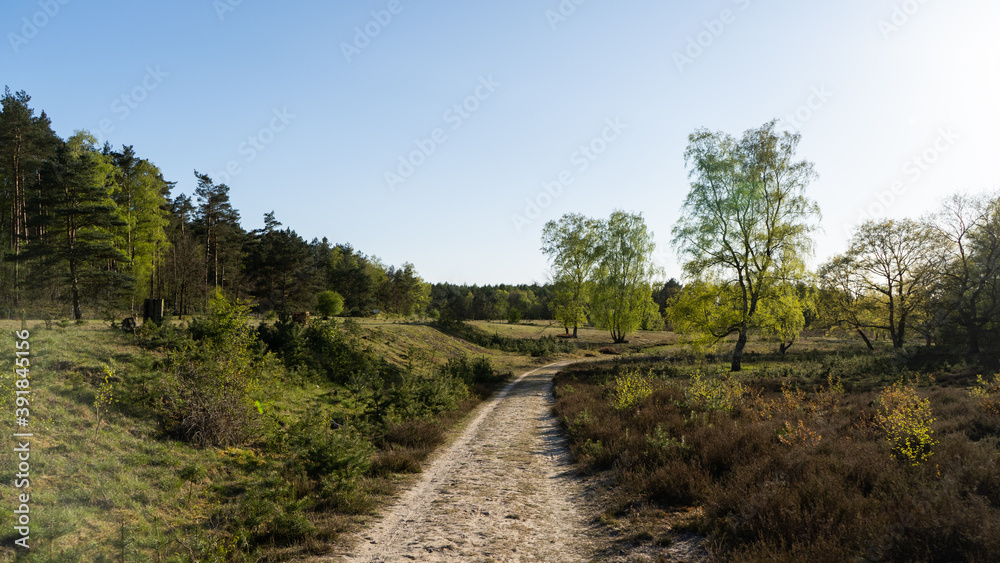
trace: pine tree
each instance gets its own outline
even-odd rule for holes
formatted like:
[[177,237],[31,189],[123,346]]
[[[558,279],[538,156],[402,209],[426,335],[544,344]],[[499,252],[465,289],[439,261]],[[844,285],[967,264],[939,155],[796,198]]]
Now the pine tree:
[[28,104],[31,98],[22,90],[13,95],[7,87],[2,100],[2,111],[0,115],[0,251],[10,252],[14,258],[0,265],[0,295],[7,297],[9,305],[17,305],[21,291],[20,280],[25,277],[21,271],[23,261],[16,260],[29,233],[29,192],[37,187],[39,170],[43,162],[52,155],[60,141],[51,129],[50,120],[43,111],[37,118]]
[[225,289],[224,283],[228,272],[232,282],[229,287],[237,289],[238,263],[242,239],[244,234],[239,224],[240,217],[238,211],[232,207],[229,197],[229,187],[224,184],[215,184],[209,176],[194,171],[199,184],[194,193],[198,200],[198,206],[195,213],[195,220],[201,240],[205,249],[205,286],[206,294],[213,293],[209,289]]
[[42,166],[38,195],[31,203],[46,211],[33,217],[31,224],[33,234],[19,260],[37,260],[59,273],[72,305],[74,318],[81,319],[84,297],[94,300],[103,299],[113,304],[133,289],[134,278],[117,269],[116,265],[129,263],[128,257],[115,247],[113,231],[124,224],[111,197],[109,188],[113,167],[109,159],[94,149],[94,138],[86,132],[79,132],[58,148],[55,157]]

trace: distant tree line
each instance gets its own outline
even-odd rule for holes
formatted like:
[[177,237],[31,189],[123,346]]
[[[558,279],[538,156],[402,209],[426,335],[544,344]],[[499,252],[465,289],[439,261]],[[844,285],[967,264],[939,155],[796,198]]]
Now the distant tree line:
[[432,285],[430,307],[432,314],[446,320],[482,320],[491,321],[504,320],[516,323],[524,319],[552,320],[553,316],[552,302],[553,296],[553,289],[551,285],[489,285],[485,286],[439,283]]
[[216,291],[253,302],[258,313],[314,310],[320,293],[335,291],[339,310],[347,315],[370,315],[379,312],[407,316],[426,312],[431,288],[420,278],[413,265],[387,266],[347,245],[315,239],[308,243],[291,228],[282,229],[273,212],[264,215],[264,228],[247,232],[240,224],[240,212],[232,206],[229,187],[195,171],[197,186],[192,195],[170,195],[174,182],[166,181],[155,163],[136,154],[133,146],[96,146],[96,138],[82,130],[65,140],[56,136],[44,111],[36,115],[25,92],[5,89],[0,112],[0,255],[0,315],[10,317],[29,309],[33,314],[71,315],[78,320],[86,313],[114,317],[134,315],[146,297],[165,299],[167,309],[181,315],[203,312]]

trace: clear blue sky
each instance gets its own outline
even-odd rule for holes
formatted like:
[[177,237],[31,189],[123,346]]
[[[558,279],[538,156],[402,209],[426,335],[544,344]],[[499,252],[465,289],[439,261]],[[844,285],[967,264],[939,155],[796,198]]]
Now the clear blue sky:
[[426,280],[487,284],[545,281],[548,269],[538,241],[544,222],[570,212],[604,217],[616,208],[643,213],[659,244],[659,259],[668,276],[681,273],[668,236],[689,187],[683,157],[688,134],[701,126],[738,135],[773,118],[799,115],[782,123],[803,133],[799,156],[814,162],[820,177],[809,189],[824,214],[815,263],[844,249],[850,226],[861,216],[920,216],[948,192],[997,189],[1000,154],[1000,3],[969,0],[846,0],[840,2],[589,0],[275,2],[228,0],[123,1],[11,0],[0,5],[5,44],[0,49],[2,83],[32,95],[32,106],[49,114],[60,137],[85,128],[118,147],[129,143],[177,183],[176,193],[194,191],[194,169],[227,183],[247,229],[259,228],[267,211],[308,239],[325,236],[397,265],[409,260]]

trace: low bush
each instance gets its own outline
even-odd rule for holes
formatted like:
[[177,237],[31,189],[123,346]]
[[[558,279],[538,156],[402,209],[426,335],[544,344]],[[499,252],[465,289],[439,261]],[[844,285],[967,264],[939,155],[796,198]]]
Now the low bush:
[[162,426],[167,433],[202,446],[222,447],[242,444],[263,436],[268,422],[263,415],[264,408],[272,399],[280,369],[278,362],[270,355],[262,354],[254,333],[248,326],[249,307],[239,302],[230,302],[219,294],[211,301],[210,316],[197,324],[196,346],[176,352],[168,361],[167,374],[158,384],[158,401],[156,408]]

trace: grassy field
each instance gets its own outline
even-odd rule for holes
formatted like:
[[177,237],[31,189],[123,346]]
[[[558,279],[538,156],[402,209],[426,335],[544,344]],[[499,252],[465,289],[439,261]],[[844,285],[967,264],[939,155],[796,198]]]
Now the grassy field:
[[[166,435],[155,413],[153,392],[164,375],[166,352],[137,346],[132,338],[98,321],[46,328],[43,322],[27,321],[31,354],[30,469],[30,553],[18,561],[191,561],[194,554],[206,561],[284,560],[322,551],[346,531],[358,527],[418,468],[413,464],[431,451],[432,446],[413,447],[417,454],[407,454],[402,444],[425,437],[397,436],[385,452],[377,452],[354,492],[341,494],[314,510],[295,510],[301,500],[281,451],[258,443],[222,448],[200,447]],[[487,358],[501,369],[516,371],[537,365],[545,358],[531,358],[474,346],[425,325],[362,321],[351,328],[360,346],[418,373],[430,373],[455,357]],[[333,420],[349,421],[358,414],[356,400],[345,387],[319,378],[292,374],[279,381],[280,393],[267,412],[279,434],[320,408]],[[0,485],[7,506],[0,512],[0,561],[14,561],[13,499],[24,490],[15,489],[11,477],[17,470],[14,455],[0,455],[0,472],[9,476]],[[302,539],[249,549],[247,538],[227,533],[227,519],[243,519],[246,530],[261,529],[263,521],[307,529]],[[432,422],[414,426],[431,435],[432,445],[446,439],[446,427],[457,424],[475,402],[470,400]],[[0,321],[0,347],[14,360],[14,331],[21,328],[21,322]],[[12,378],[8,371],[4,380],[5,432],[15,432],[10,394]],[[97,399],[103,384],[110,400],[99,423]],[[250,559],[240,554],[248,550],[258,554]],[[303,513],[309,522],[295,521]]]
[[[510,324],[505,321],[474,321],[467,323],[491,333],[497,333],[506,337],[538,339],[546,336],[560,338],[564,336],[566,332],[559,322],[553,321],[525,321],[519,324]],[[679,343],[679,338],[674,333],[668,332],[653,331],[647,332],[642,331],[629,335],[627,344],[615,346],[623,351],[629,351],[638,348],[645,349],[656,346],[667,346]],[[607,331],[589,327],[581,327],[578,331],[578,338],[569,341],[591,346],[613,346],[612,339]]]
[[[472,324],[484,347],[456,337],[454,330],[427,324],[369,320],[339,321],[336,329],[369,357],[382,357],[424,381],[462,358],[484,358],[498,369],[518,372],[559,359],[587,360],[557,377],[557,407],[581,470],[604,485],[602,523],[623,542],[665,545],[690,533],[704,537],[715,554],[735,560],[986,560],[999,555],[1000,529],[1000,386],[975,380],[988,369],[942,353],[880,351],[869,355],[856,340],[816,336],[804,338],[783,358],[769,342],[751,342],[741,375],[727,376],[726,344],[696,353],[674,333],[639,333],[614,348],[605,332],[583,328],[578,342],[556,337],[563,329],[547,322]],[[149,346],[98,321],[61,326],[29,321],[31,361],[31,552],[18,561],[284,561],[320,553],[371,518],[476,404],[475,396],[419,421],[388,423],[346,488],[309,476],[305,448],[336,449],[338,433],[311,434],[306,424],[358,426],[375,397],[317,375],[281,368],[274,400],[260,407],[268,435],[231,447],[201,447],[164,431],[160,396],[173,352],[167,347]],[[885,426],[878,423],[884,390],[899,382],[930,406],[928,456],[915,464],[887,438]],[[15,561],[13,499],[22,492],[9,477],[0,483],[5,506],[0,512],[0,561]],[[0,348],[13,362],[15,321],[0,322]],[[7,433],[13,433],[12,372],[2,379]],[[0,473],[10,476],[17,472],[14,455],[0,456]],[[528,342],[531,353],[501,351]]]

